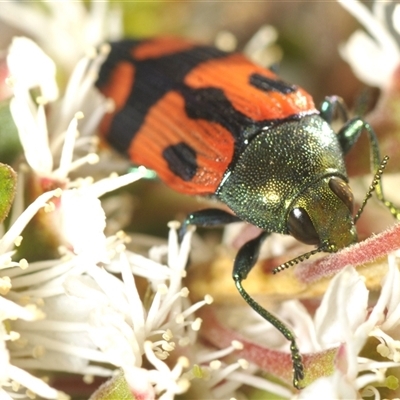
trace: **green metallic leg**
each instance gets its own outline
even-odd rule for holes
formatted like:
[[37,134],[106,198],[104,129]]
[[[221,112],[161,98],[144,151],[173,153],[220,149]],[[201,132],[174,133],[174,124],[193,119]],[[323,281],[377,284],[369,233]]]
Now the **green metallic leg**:
[[290,341],[290,347],[293,366],[293,384],[296,388],[301,389],[300,382],[304,377],[304,369],[300,352],[296,343],[294,335],[288,327],[281,321],[265,309],[252,298],[245,290],[242,285],[242,282],[246,277],[257,261],[261,245],[270,233],[264,232],[259,236],[243,245],[238,253],[234,263],[233,274],[233,278],[236,286],[240,294],[247,303],[262,317],[280,331],[287,340]]
[[192,213],[188,215],[182,224],[179,235],[182,239],[186,231],[188,225],[192,225],[200,227],[218,227],[226,225],[230,223],[236,222],[240,222],[242,220],[236,216],[221,209],[215,209],[205,209],[198,211]]
[[[347,153],[358,139],[362,132],[366,132],[370,143],[370,164],[371,172],[375,174],[379,170],[386,165],[388,158],[385,158],[383,162],[380,155],[379,144],[375,132],[367,122],[360,118],[356,117],[348,121],[344,127],[338,132],[338,138],[344,153]],[[400,209],[384,197],[381,179],[376,183],[375,191],[378,198],[389,210],[396,219],[400,220]]]
[[345,103],[341,97],[335,96],[327,96],[320,106],[320,114],[323,119],[330,124],[331,124],[337,115],[341,118],[343,122],[349,121],[347,108]]

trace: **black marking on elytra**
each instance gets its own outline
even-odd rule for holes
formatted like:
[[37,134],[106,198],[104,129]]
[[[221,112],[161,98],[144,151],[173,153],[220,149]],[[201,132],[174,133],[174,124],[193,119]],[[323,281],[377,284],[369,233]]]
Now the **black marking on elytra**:
[[183,142],[174,145],[168,146],[162,153],[163,157],[166,161],[170,170],[176,175],[180,177],[183,181],[188,181],[192,180],[196,173],[198,167],[196,157],[196,152],[187,144]]
[[[122,153],[127,152],[135,135],[140,129],[149,110],[170,91],[175,91],[181,94],[185,101],[185,110],[188,117],[194,119],[201,119],[219,124],[231,133],[235,141],[235,155],[232,163],[247,144],[254,137],[263,129],[279,124],[283,120],[274,120],[254,121],[236,109],[224,94],[223,90],[211,87],[207,88],[194,89],[184,84],[184,78],[192,70],[205,61],[223,58],[229,56],[230,54],[209,46],[197,46],[190,49],[159,57],[142,60],[135,60],[132,55],[132,50],[144,42],[132,40],[126,40],[111,44],[111,51],[100,71],[98,80],[95,84],[100,88],[107,83],[114,70],[115,66],[122,61],[126,61],[132,64],[135,69],[134,83],[125,107],[114,116],[107,138],[111,145]],[[296,89],[280,81],[270,80],[258,74],[253,74],[250,78],[255,85],[261,86],[262,90],[266,90],[266,81],[270,90],[291,91]],[[214,130],[210,133],[215,134]]]
[[254,121],[235,109],[232,104],[227,98],[222,90],[218,88],[206,88],[194,89],[182,84],[179,90],[185,100],[185,110],[188,117],[194,119],[203,119],[207,121],[218,123],[229,131],[237,142],[241,141],[244,127],[254,124]]
[[289,94],[294,92],[298,89],[295,85],[291,85],[281,80],[269,78],[260,74],[255,73],[249,76],[249,81],[250,85],[265,92],[275,91],[284,94]]
[[229,54],[212,47],[206,46],[197,46],[191,49],[151,59],[137,60],[132,57],[132,49],[143,42],[133,40],[124,40],[112,44],[110,53],[100,71],[96,85],[100,88],[107,83],[116,65],[122,61],[127,61],[133,64],[135,68],[135,81],[126,105],[113,119],[108,137],[110,144],[122,153],[126,153],[134,136],[138,131],[143,123],[146,115],[153,105],[167,93],[180,86],[184,78],[191,70],[204,61],[225,57]]
[[218,123],[229,131],[235,140],[235,153],[233,161],[238,154],[244,149],[250,141],[262,131],[277,125],[288,120],[297,119],[299,115],[294,115],[284,119],[276,119],[257,121],[253,120],[234,108],[221,89],[212,87],[206,88],[194,89],[182,84],[179,90],[185,101],[185,110],[188,117],[194,119],[203,119],[207,121]]

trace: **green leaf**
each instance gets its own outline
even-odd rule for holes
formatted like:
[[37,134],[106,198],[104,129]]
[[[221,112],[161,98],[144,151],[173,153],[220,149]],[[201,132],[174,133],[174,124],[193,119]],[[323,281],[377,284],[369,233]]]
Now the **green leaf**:
[[11,164],[17,157],[22,151],[22,147],[19,138],[17,129],[15,125],[9,109],[9,100],[0,102],[0,162]]
[[10,166],[0,163],[0,224],[6,218],[8,214],[10,209],[15,195],[16,189],[16,184],[17,176],[14,170]]

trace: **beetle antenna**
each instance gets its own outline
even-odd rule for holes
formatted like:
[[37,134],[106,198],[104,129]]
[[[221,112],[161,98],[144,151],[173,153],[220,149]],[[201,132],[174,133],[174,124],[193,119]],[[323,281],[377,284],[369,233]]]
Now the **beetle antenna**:
[[309,258],[313,255],[319,252],[323,252],[324,251],[326,246],[322,246],[309,252],[303,254],[291,260],[284,263],[273,269],[273,274],[275,274],[282,271],[303,261],[308,259]]
[[381,162],[379,167],[374,176],[371,184],[369,187],[365,197],[358,211],[353,219],[354,223],[359,219],[366,205],[367,201],[371,198],[372,194],[373,193],[380,182],[383,173],[389,159],[389,157],[385,156]]

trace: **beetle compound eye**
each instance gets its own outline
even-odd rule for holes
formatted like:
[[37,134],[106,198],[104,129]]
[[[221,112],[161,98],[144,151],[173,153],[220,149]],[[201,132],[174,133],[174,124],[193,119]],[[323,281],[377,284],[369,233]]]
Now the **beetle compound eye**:
[[290,234],[297,239],[302,242],[308,244],[320,244],[320,239],[310,218],[308,214],[304,209],[300,208],[295,208],[289,213],[288,224],[288,229]]
[[354,197],[352,192],[349,186],[346,182],[339,178],[335,177],[334,177],[330,179],[329,184],[330,189],[339,197],[348,208],[351,213],[353,213],[354,205]]

